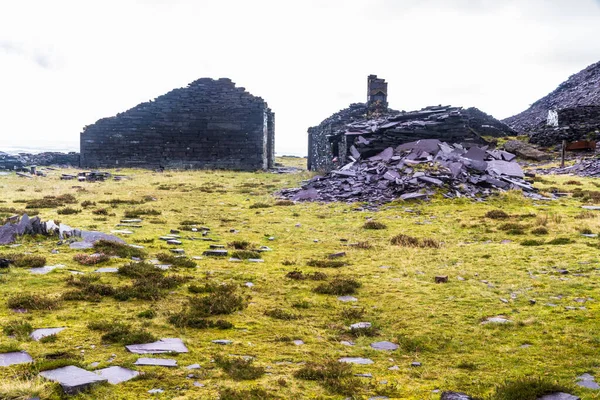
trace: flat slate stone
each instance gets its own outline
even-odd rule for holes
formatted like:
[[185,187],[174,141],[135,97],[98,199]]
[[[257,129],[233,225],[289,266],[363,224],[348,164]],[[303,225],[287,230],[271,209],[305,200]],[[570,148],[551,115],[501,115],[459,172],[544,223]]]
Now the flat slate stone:
[[135,363],[134,365],[145,366],[154,366],[173,367],[177,367],[177,360],[171,359],[146,358],[139,358]]
[[166,244],[173,245],[180,245],[183,243],[180,240],[172,239],[165,241],[168,243]]
[[511,321],[503,317],[491,317],[482,322],[482,324],[491,324],[489,323],[496,324],[502,324],[511,323]]
[[354,302],[358,301],[358,299],[354,297],[350,296],[341,296],[337,298],[339,301],[346,302]]
[[203,255],[206,256],[220,257],[224,257],[228,255],[228,251],[227,250],[219,249],[212,249],[214,250],[210,250],[204,251]]
[[187,353],[188,351],[187,347],[184,344],[181,339],[177,338],[166,338],[160,340],[156,342],[145,344],[137,344],[125,346],[127,350],[133,353],[140,354],[157,354],[173,352],[180,353]]
[[595,377],[587,373],[586,373],[576,378],[578,379],[577,386],[578,384],[578,386],[596,390],[600,389],[600,385],[595,381]]
[[374,363],[371,359],[356,357],[344,357],[337,360],[340,362],[355,364],[366,365],[372,364]]
[[202,367],[198,364],[194,364],[184,367],[189,370],[199,369]]
[[107,234],[102,232],[94,231],[81,231],[81,236],[84,242],[95,243],[100,240],[103,240],[125,244],[124,240],[116,236]]
[[69,245],[70,248],[73,249],[83,250],[87,249],[91,249],[95,246],[92,244],[94,243],[81,241],[82,242],[74,242]]
[[52,381],[58,382],[61,386],[66,394],[75,394],[90,387],[91,385],[107,381],[107,379],[99,376],[96,374],[74,366],[68,366],[52,370],[40,372],[40,376]]
[[116,273],[118,272],[118,268],[110,267],[103,267],[105,268],[100,268],[94,271],[94,272],[99,273]]
[[443,392],[440,398],[440,400],[472,400],[472,397],[468,396],[467,394],[456,392]]
[[578,397],[570,394],[559,392],[557,393],[549,394],[541,397],[537,400],[582,400]]
[[6,353],[0,354],[0,367],[4,367],[14,365],[28,363],[33,362],[32,357],[28,353],[24,352],[12,352],[10,353]]
[[32,274],[37,274],[42,275],[47,274],[57,268],[57,266],[46,266],[37,268],[32,268],[28,271]]
[[372,324],[369,322],[360,322],[350,325],[350,330],[365,329],[371,328]]
[[383,341],[379,342],[375,342],[370,345],[373,349],[378,350],[383,350],[392,351],[397,350],[399,346],[398,345],[391,342],[386,341]]
[[94,372],[107,380],[110,384],[118,384],[130,380],[139,375],[140,372],[117,366],[113,366],[95,371]]
[[211,342],[215,344],[224,345],[228,345],[233,343],[233,341],[229,340],[219,339],[221,340],[212,340]]
[[30,335],[31,339],[38,341],[43,338],[48,336],[55,335],[61,332],[67,328],[62,327],[60,328],[47,328],[37,329],[33,331]]

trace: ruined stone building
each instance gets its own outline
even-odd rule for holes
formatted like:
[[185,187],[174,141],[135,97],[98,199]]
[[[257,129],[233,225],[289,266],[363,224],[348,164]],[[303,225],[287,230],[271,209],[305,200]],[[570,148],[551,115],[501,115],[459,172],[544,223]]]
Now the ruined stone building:
[[388,106],[388,86],[384,79],[379,78],[375,75],[370,75],[367,80],[367,103],[355,103],[324,120],[320,125],[308,129],[308,170],[329,171],[359,158],[371,157],[387,148],[422,139],[437,139],[451,143],[475,144],[487,144],[489,138],[511,135],[516,133],[505,124],[475,108],[464,109],[459,107],[443,106],[434,106],[411,112],[391,110]]
[[226,78],[217,79],[203,78],[190,83],[187,87],[173,90],[151,101],[143,103],[113,117],[103,118],[92,125],[86,126],[81,134],[81,166],[91,168],[108,167],[175,168],[251,170],[267,169],[274,166],[274,114],[263,99],[252,95]]
[[569,77],[552,92],[535,102],[526,110],[503,121],[518,132],[528,134],[532,143],[543,145],[553,145],[558,144],[565,140],[571,142],[581,140],[600,140],[600,61]]

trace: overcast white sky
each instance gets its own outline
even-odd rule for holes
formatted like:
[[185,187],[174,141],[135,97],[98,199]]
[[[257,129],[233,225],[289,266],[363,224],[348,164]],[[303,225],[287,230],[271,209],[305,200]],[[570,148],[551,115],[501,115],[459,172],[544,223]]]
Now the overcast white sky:
[[519,113],[571,75],[600,59],[600,0],[187,0],[106,0],[100,1],[0,0],[0,149],[7,146],[57,147],[78,149],[80,130],[103,117],[110,116],[202,77],[229,77],[252,93],[265,99],[276,113],[276,145],[278,154],[306,154],[306,129],[353,102],[365,102],[367,74],[377,74],[389,81],[389,101],[392,108],[410,110],[434,104],[475,106],[501,119]]

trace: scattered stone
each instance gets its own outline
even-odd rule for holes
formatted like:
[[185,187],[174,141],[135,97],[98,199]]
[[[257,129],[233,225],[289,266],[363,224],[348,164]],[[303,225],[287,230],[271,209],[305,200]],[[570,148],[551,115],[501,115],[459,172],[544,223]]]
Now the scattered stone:
[[249,288],[251,288],[255,286],[252,282],[247,282],[243,285]]
[[241,262],[244,261],[238,258],[234,258],[232,257],[227,261],[232,262]]
[[473,400],[472,397],[468,396],[467,394],[456,392],[443,392],[441,395],[440,400]]
[[296,346],[300,346],[306,344],[301,340],[294,340],[293,342]]
[[31,339],[38,341],[43,338],[49,336],[55,335],[61,332],[67,328],[62,327],[60,328],[49,328],[37,329],[33,331],[30,335]]
[[382,342],[377,342],[373,343],[370,345],[373,349],[377,350],[381,350],[392,351],[397,350],[399,346],[397,344],[387,341],[380,341]]
[[448,276],[437,276],[433,279],[435,279],[435,283],[447,283],[448,281]]
[[184,367],[189,370],[199,369],[202,367],[198,364],[194,364]]
[[339,301],[346,302],[357,302],[358,300],[358,299],[352,296],[341,296],[337,298]]
[[349,329],[351,330],[366,329],[371,328],[372,324],[369,322],[360,322],[350,325]]
[[181,255],[185,254],[185,250],[183,249],[170,249],[170,250],[172,253]]
[[344,341],[346,340],[340,342],[340,344],[347,346],[353,346],[355,345],[354,342],[350,341]]
[[396,365],[393,366],[388,368],[388,370],[392,371],[396,371],[401,369]]
[[369,378],[373,378],[373,375],[370,373],[358,373],[360,374],[355,374],[356,377]]
[[577,381],[577,385],[583,387],[596,390],[600,389],[600,385],[595,381],[595,377],[587,373],[586,373],[578,377],[577,376],[578,383]]
[[196,387],[205,387],[205,385],[199,382],[196,381],[192,384]]
[[372,364],[375,363],[371,360],[366,358],[354,357],[343,357],[338,360],[339,362],[355,364],[366,365]]
[[549,394],[541,397],[536,400],[582,400],[578,397],[567,393],[559,392],[557,393]]
[[482,324],[503,324],[509,323],[513,322],[504,317],[498,316],[496,317],[491,317],[482,322]]
[[0,367],[4,367],[8,366],[33,362],[32,357],[28,353],[24,352],[12,352],[0,354]]
[[205,256],[218,257],[224,257],[228,256],[228,252],[227,250],[219,249],[212,249],[214,250],[210,250],[204,251],[203,255]]
[[134,365],[145,366],[155,366],[172,367],[176,367],[177,365],[177,360],[171,359],[146,358],[139,358],[135,363]]
[[62,267],[62,265],[60,265],[55,266],[46,266],[37,268],[33,268],[29,269],[29,272],[32,274],[40,275],[44,275],[49,273],[55,269],[59,267]]
[[510,303],[509,302],[507,299],[501,298],[500,297],[500,301],[506,304]]
[[117,366],[113,366],[95,371],[94,372],[107,380],[110,384],[118,384],[130,380],[139,375],[139,372],[125,368]]
[[411,367],[420,367],[423,365],[419,362],[412,362],[411,365]]
[[100,273],[116,273],[118,272],[118,268],[112,267],[104,267],[96,270],[93,272]]
[[167,244],[172,245],[182,245],[182,242],[179,240],[173,239],[169,239],[171,240],[167,240]]
[[181,339],[177,338],[166,338],[160,340],[156,342],[144,344],[136,344],[125,346],[127,349],[129,351],[136,354],[148,354],[175,353],[186,353],[189,351]]
[[337,252],[339,253],[335,253],[328,255],[328,258],[331,259],[341,258],[346,256],[346,253],[344,252]]
[[221,340],[212,340],[211,342],[215,344],[224,345],[229,345],[233,343],[233,341],[229,340],[219,339]]
[[149,395],[150,394],[159,394],[164,393],[164,390],[159,388],[155,389],[148,390]]
[[251,258],[247,260],[248,262],[257,263],[264,263],[264,260],[263,259],[259,259]]
[[95,384],[108,381],[107,379],[96,374],[75,366],[67,366],[61,368],[40,372],[40,376],[52,381],[58,382],[61,386],[66,394],[72,395],[84,390]]

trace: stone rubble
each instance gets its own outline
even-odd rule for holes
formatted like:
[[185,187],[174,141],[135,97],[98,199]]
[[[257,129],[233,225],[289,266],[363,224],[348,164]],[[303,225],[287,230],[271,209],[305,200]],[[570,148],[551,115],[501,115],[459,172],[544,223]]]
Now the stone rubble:
[[600,177],[600,159],[594,158],[590,158],[588,159],[583,159],[577,162],[571,166],[567,166],[563,168],[558,167],[550,168],[542,168],[535,171],[537,174],[548,175],[550,174],[555,175],[562,175],[566,174],[584,177]]
[[466,197],[476,199],[482,199],[496,192],[514,189],[523,190],[529,197],[542,198],[534,190],[531,184],[524,180],[524,172],[515,160],[515,155],[501,150],[491,150],[486,147],[471,146],[467,148],[459,144],[450,145],[433,138],[404,144],[395,148],[388,147],[374,156],[366,157],[357,149],[352,146],[353,161],[341,168],[333,171],[324,176],[316,176],[308,181],[300,188],[284,189],[278,193],[281,197],[297,201],[312,201],[331,202],[335,201],[381,203],[389,202],[399,198],[404,200],[425,199],[439,191],[447,198]]

